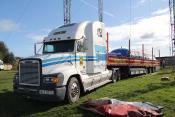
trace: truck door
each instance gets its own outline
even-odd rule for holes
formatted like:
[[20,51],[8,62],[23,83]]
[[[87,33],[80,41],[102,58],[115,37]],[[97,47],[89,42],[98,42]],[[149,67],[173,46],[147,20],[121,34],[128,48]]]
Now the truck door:
[[79,69],[82,74],[86,74],[86,54],[83,42],[83,39],[77,41],[77,45],[76,60],[76,65],[77,69]]

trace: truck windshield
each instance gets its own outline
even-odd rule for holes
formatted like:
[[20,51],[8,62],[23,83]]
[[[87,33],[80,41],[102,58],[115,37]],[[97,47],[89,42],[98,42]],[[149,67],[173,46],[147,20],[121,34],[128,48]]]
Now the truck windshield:
[[65,41],[61,41],[49,42],[45,42],[44,44],[43,53],[54,53],[69,52],[73,52],[74,50],[74,42],[76,41],[72,40],[63,40]]

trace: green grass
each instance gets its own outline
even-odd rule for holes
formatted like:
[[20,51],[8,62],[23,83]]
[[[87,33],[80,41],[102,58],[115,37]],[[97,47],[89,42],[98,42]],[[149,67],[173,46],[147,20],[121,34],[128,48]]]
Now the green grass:
[[[175,75],[170,68],[165,70],[162,70],[159,72],[149,75],[142,76],[128,79],[122,80],[116,83],[111,83],[97,89],[89,93],[82,96],[78,102],[74,104],[68,104],[61,102],[56,102],[58,103],[52,102],[44,102],[22,99],[24,98],[14,96],[12,88],[12,79],[15,72],[13,71],[0,71],[0,117],[18,117],[22,116],[37,117],[51,117],[49,116],[56,117],[91,117],[98,116],[94,114],[80,109],[79,106],[82,102],[88,99],[95,99],[105,97],[114,98],[127,101],[148,101],[152,103],[157,105],[164,106],[164,110],[163,111],[165,115],[165,117],[175,117],[175,81],[174,79]],[[169,81],[162,81],[159,79],[163,76],[169,76],[171,80]]]

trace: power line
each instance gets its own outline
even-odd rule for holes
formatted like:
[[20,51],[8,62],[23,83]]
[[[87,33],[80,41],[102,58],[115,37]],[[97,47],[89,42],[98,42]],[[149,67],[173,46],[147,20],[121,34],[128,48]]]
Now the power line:
[[[16,24],[19,25],[20,24],[28,9],[32,1],[33,0],[28,0],[24,6],[22,11],[18,18],[16,20]],[[10,39],[14,34],[14,32],[12,32],[8,35],[7,39]]]

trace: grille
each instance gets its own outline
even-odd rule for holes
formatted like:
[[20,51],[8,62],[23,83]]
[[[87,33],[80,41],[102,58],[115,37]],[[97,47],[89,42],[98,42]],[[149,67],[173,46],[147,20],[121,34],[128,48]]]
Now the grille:
[[23,85],[28,85],[39,86],[40,84],[40,64],[39,60],[22,60],[21,62],[20,60],[19,69],[19,75],[20,75],[19,79],[19,83]]

